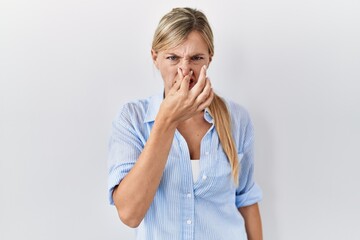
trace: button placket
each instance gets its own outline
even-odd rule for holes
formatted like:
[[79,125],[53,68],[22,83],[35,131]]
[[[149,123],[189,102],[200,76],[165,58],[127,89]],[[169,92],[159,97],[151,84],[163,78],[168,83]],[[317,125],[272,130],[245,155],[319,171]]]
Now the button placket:
[[181,171],[188,173],[187,176],[181,179],[182,184],[181,188],[183,193],[182,198],[183,209],[182,214],[182,220],[184,232],[183,233],[184,239],[188,240],[193,239],[194,233],[194,218],[195,214],[194,213],[195,207],[194,186],[192,174],[191,164],[189,156],[190,156],[187,144],[185,140],[177,129],[175,134],[178,141],[178,148],[180,152],[180,155],[183,161],[181,161]]

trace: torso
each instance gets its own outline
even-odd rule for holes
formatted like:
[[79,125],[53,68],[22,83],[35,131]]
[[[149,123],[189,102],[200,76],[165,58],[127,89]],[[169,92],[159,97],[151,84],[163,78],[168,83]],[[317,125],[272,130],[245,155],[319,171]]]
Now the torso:
[[180,133],[185,139],[187,143],[189,150],[190,155],[190,159],[200,159],[200,149],[201,141],[203,137],[209,129],[211,126],[211,124],[205,120],[203,116],[204,112],[200,112],[199,115],[197,115],[192,118],[185,121],[179,125],[177,129]]

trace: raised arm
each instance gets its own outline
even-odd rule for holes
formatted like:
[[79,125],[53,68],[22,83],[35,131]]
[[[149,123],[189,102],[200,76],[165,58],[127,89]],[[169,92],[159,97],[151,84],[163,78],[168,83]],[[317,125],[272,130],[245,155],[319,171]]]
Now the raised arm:
[[159,116],[155,121],[154,125],[149,138],[142,152],[133,168],[113,191],[113,200],[118,212],[118,214],[123,223],[131,227],[136,227],[139,225],[151,204],[161,179],[176,128],[176,124],[170,119]]
[[181,122],[191,117],[208,106],[209,106],[212,100],[213,96],[209,80],[206,79],[205,67],[196,88],[195,87],[189,91],[189,75],[184,77],[179,71],[180,80],[175,83],[162,103],[149,137],[137,161],[130,171],[114,189],[112,196],[120,218],[122,222],[131,227],[137,227],[144,217],[152,202],[158,188],[166,163],[173,139],[177,126]]

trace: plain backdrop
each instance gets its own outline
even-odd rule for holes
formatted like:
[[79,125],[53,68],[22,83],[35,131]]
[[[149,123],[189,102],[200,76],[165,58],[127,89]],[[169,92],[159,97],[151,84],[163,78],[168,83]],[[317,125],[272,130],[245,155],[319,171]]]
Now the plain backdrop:
[[162,81],[150,58],[150,50],[153,33],[160,18],[174,7],[191,6],[204,11],[212,25],[215,37],[215,55],[208,74],[216,92],[241,104],[249,111],[255,126],[255,176],[265,195],[260,205],[263,220],[264,238],[270,240],[347,240],[360,239],[359,219],[360,213],[359,169],[360,129],[360,2],[353,0],[326,0],[185,1],[164,1],[36,0],[1,0],[0,5],[0,240],[27,239],[41,240],[84,239],[88,240],[111,239],[134,239],[134,231],[121,223],[114,207],[107,203],[107,147],[112,121],[120,107],[125,101],[146,97],[162,91]]

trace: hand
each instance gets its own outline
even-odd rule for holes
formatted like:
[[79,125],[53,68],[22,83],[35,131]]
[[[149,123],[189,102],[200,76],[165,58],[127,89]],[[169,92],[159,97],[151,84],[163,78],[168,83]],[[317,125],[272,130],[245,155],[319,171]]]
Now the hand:
[[209,106],[213,99],[214,93],[211,87],[210,80],[206,76],[206,66],[203,66],[200,72],[197,82],[192,89],[189,90],[189,84],[192,72],[184,76],[181,70],[182,69],[178,69],[178,79],[169,91],[163,102],[162,102],[158,116],[161,117],[165,117],[172,122],[177,124],[193,116],[197,113],[204,110],[205,108]]

